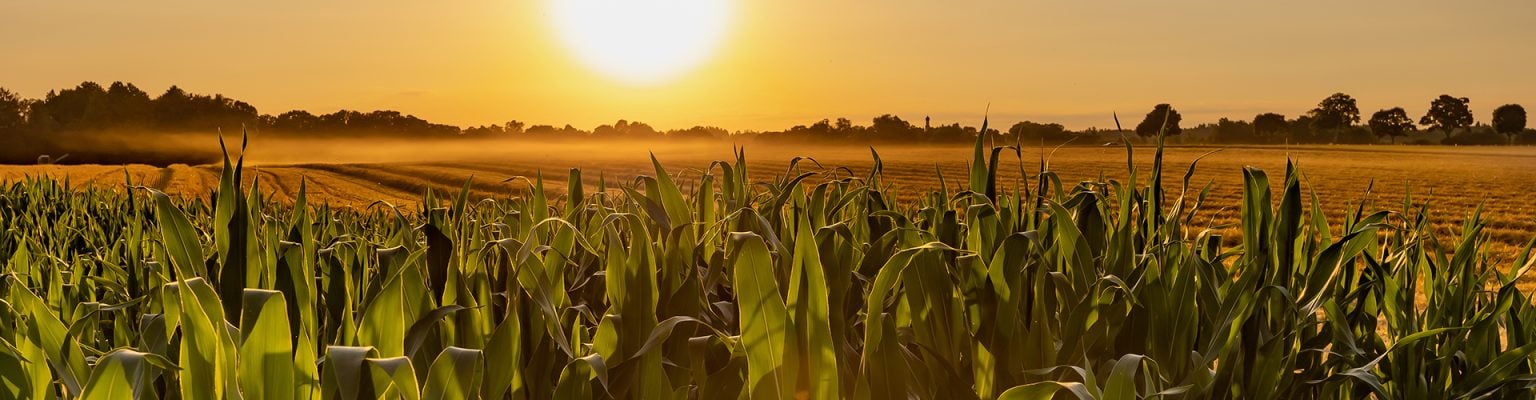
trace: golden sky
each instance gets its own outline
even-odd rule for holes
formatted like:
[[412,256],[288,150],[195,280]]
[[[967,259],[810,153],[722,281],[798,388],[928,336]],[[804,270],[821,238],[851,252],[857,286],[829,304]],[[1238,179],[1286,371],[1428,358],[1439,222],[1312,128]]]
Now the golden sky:
[[732,129],[775,129],[842,116],[863,124],[879,113],[893,113],[913,121],[978,123],[989,103],[995,126],[1025,120],[1059,122],[1073,128],[1112,127],[1111,111],[1135,124],[1156,102],[1172,102],[1192,125],[1225,116],[1246,119],[1262,111],[1297,116],[1331,93],[1342,91],[1358,98],[1363,113],[1400,105],[1416,118],[1442,92],[1468,98],[1481,123],[1497,105],[1513,102],[1536,108],[1536,2],[1528,0],[1351,2],[1133,1],[733,0],[726,32],[717,50],[701,64],[664,83],[636,84],[604,75],[579,62],[555,32],[549,0],[362,1],[9,1],[0,3],[0,85],[30,98],[84,81],[130,81],[156,96],[172,83],[197,93],[220,93],[252,103],[263,112],[395,109],[438,122],[462,125],[499,123],[510,120],[588,128],[620,119],[644,121],[663,129],[712,124]]

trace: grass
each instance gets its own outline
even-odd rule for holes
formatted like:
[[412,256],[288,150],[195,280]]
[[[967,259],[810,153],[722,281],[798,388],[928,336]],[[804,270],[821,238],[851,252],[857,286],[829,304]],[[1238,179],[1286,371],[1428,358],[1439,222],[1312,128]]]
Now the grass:
[[[310,183],[281,182],[279,195],[239,157],[211,170],[211,191],[173,197],[153,188],[118,191],[42,178],[20,179],[0,189],[0,335],[0,398],[602,398],[1107,399],[1168,398],[1510,398],[1536,395],[1536,305],[1518,283],[1533,265],[1529,243],[1499,247],[1480,211],[1451,228],[1412,195],[1378,201],[1339,199],[1366,190],[1324,191],[1289,161],[1278,176],[1253,167],[1209,177],[1236,183],[1235,197],[1203,190],[1206,171],[1165,168],[1185,150],[1121,153],[1122,165],[1082,182],[1067,156],[1045,165],[1014,150],[978,142],[966,155],[920,169],[888,163],[872,150],[863,168],[838,171],[803,161],[749,167],[744,153],[677,174],[653,159],[646,175],[625,174],[627,165],[525,178],[530,190],[513,198],[469,181],[449,190],[452,168],[440,166],[401,168],[430,178],[411,183],[406,174],[327,165],[324,169],[389,178],[392,188],[425,187],[409,211],[376,204],[337,209],[311,198]],[[134,187],[157,174],[131,168],[123,173]]]

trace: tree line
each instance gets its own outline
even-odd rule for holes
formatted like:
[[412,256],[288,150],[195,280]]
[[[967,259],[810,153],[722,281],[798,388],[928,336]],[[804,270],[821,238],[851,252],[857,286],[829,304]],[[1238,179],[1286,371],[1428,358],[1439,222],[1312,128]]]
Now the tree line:
[[[1336,93],[1321,100],[1315,108],[1293,119],[1274,113],[1260,113],[1251,120],[1234,120],[1223,118],[1213,124],[1202,124],[1196,127],[1209,143],[1298,143],[1351,144],[1397,143],[1401,138],[1415,138],[1411,144],[1482,145],[1519,144],[1536,144],[1536,132],[1527,128],[1527,114],[1522,105],[1508,104],[1495,108],[1491,115],[1491,124],[1478,124],[1468,98],[1442,95],[1432,99],[1426,113],[1415,122],[1401,106],[1376,111],[1362,124],[1362,114],[1354,98],[1345,93]],[[1144,137],[1155,135],[1160,130],[1169,135],[1180,135],[1184,130],[1179,125],[1181,115],[1169,104],[1158,104],[1136,127],[1137,134]]]
[[75,87],[51,91],[42,99],[24,99],[0,87],[0,134],[40,137],[66,132],[139,129],[167,131],[209,132],[221,129],[234,130],[246,127],[296,133],[308,132],[419,135],[442,135],[459,134],[461,130],[455,126],[433,123],[414,116],[386,110],[367,112],[340,110],[329,114],[315,115],[301,109],[275,115],[260,114],[256,108],[248,103],[220,95],[206,95],[191,93],[174,85],[154,98],[131,83],[115,82],[106,87],[93,82],[84,82]]
[[1431,99],[1427,112],[1415,122],[1401,106],[1374,112],[1364,122],[1355,98],[1340,92],[1327,97],[1307,113],[1293,117],[1263,112],[1248,120],[1223,119],[1186,128],[1177,109],[1169,104],[1156,104],[1132,130],[1121,130],[1117,116],[1115,129],[1070,130],[1057,123],[1026,121],[1016,122],[1004,130],[954,124],[933,125],[927,117],[919,125],[890,114],[876,116],[865,126],[845,118],[829,119],[776,131],[728,131],[719,127],[699,126],[685,129],[659,130],[641,122],[621,120],[585,131],[571,126],[531,125],[514,120],[502,124],[464,127],[435,123],[393,110],[360,111],[342,110],[318,115],[301,109],[273,115],[259,113],[254,106],[227,96],[190,93],[174,85],[156,97],[129,83],[115,82],[105,87],[93,82],[84,82],[75,87],[56,90],[39,99],[26,99],[0,87],[0,144],[13,149],[48,149],[51,143],[69,139],[72,133],[131,130],[193,132],[249,130],[266,133],[318,136],[381,135],[417,138],[518,138],[548,140],[576,140],[592,138],[675,138],[694,139],[725,138],[753,140],[849,143],[967,143],[983,133],[1004,142],[1097,144],[1130,136],[1151,137],[1162,131],[1177,143],[1263,144],[1268,143],[1326,143],[1345,144],[1390,143],[1481,145],[1536,143],[1536,132],[1527,129],[1525,108],[1514,103],[1495,108],[1487,125],[1477,122],[1468,98],[1444,95]]

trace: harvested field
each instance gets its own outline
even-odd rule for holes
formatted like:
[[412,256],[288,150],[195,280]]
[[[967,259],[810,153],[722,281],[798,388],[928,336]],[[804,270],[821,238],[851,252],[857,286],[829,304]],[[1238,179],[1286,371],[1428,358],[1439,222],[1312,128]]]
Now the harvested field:
[[[1343,215],[1363,198],[1387,209],[1401,209],[1404,195],[1412,192],[1414,204],[1432,203],[1437,228],[1447,233],[1459,228],[1463,218],[1481,205],[1490,222],[1487,230],[1501,254],[1511,254],[1536,234],[1536,203],[1525,195],[1536,191],[1536,148],[1516,147],[1487,148],[1428,146],[1262,146],[1198,147],[1167,148],[1164,172],[1176,183],[1194,160],[1201,159],[1186,191],[1192,201],[1207,184],[1211,189],[1195,224],[1223,231],[1231,241],[1235,241],[1243,166],[1253,166],[1281,176],[1288,158],[1298,162],[1306,176],[1304,187],[1315,192],[1332,219]],[[255,142],[247,162],[246,184],[258,178],[275,201],[290,201],[303,180],[313,202],[360,209],[380,200],[410,210],[425,189],[456,192],[466,180],[473,178],[472,193],[477,198],[526,194],[527,184],[509,177],[542,175],[547,189],[562,193],[569,168],[580,168],[593,188],[601,175],[612,187],[650,172],[649,152],[679,173],[682,183],[696,178],[713,161],[731,158],[731,144],[721,143],[668,144],[616,143],[603,152],[582,152],[589,144],[524,145],[500,142],[487,145],[423,145],[413,152],[407,144],[387,143],[371,148],[339,143],[321,145],[306,158],[299,149],[299,144],[282,142],[269,149]],[[0,180],[9,181],[43,175],[67,179],[75,185],[122,186],[125,170],[135,185],[149,186],[175,195],[205,197],[217,184],[218,165],[189,166],[177,164],[163,169],[145,165],[0,166]],[[1026,148],[1021,153],[1022,164],[1000,165],[999,185],[1011,188],[1023,174],[1033,182],[1043,161],[1067,183],[1104,177],[1124,181],[1126,157],[1123,147]],[[965,179],[969,146],[878,148],[887,180],[901,194],[912,195],[939,187],[938,170],[953,185]],[[868,148],[853,146],[795,146],[744,144],[753,178],[765,180],[783,174],[790,159],[797,156],[809,157],[821,164],[802,163],[801,168],[842,176],[867,174],[873,162]],[[1152,167],[1152,149],[1138,148],[1134,161],[1144,180]],[[481,152],[472,157],[467,146]],[[339,164],[320,159],[346,160]],[[1168,187],[1174,197],[1178,187]]]

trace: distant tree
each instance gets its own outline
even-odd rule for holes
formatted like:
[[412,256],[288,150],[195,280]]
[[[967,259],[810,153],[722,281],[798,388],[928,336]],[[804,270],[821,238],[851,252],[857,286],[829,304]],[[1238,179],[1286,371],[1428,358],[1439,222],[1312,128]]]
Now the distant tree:
[[1468,106],[1469,99],[1464,97],[1459,98],[1448,95],[1442,95],[1432,101],[1430,108],[1420,120],[1419,124],[1430,126],[1431,130],[1439,130],[1444,134],[1446,139],[1450,139],[1455,130],[1471,126],[1474,121],[1474,117]]
[[1521,106],[1517,104],[1508,104],[1499,107],[1494,111],[1492,120],[1493,127],[1496,132],[1510,137],[1512,144],[1518,135],[1525,130],[1527,123],[1527,115],[1525,109]]
[[177,86],[173,85],[158,97],[153,100],[153,112],[155,121],[162,126],[169,126],[180,122],[190,111],[190,100],[188,94],[182,89]]
[[1168,136],[1178,135],[1183,132],[1179,125],[1182,117],[1170,104],[1157,104],[1152,111],[1148,113],[1144,119],[1136,128],[1136,132],[1139,136],[1146,137],[1151,137],[1156,136],[1160,132]]
[[24,125],[26,121],[26,111],[25,102],[18,96],[14,93],[4,88],[0,88],[0,135],[12,135],[17,133]]
[[1351,127],[1360,120],[1360,114],[1355,99],[1345,93],[1336,93],[1322,100],[1315,109],[1309,111],[1309,115],[1313,117],[1311,124],[1315,131],[1323,133],[1330,133],[1333,141],[1337,141],[1337,136],[1340,130]]
[[590,132],[586,132],[574,127],[570,124],[566,124],[560,129],[559,134],[564,137],[573,138],[577,137],[590,136]]
[[530,137],[543,138],[551,138],[556,136],[560,133],[558,129],[550,125],[539,124],[537,125],[533,125],[527,128],[524,132],[524,134]]
[[524,133],[525,123],[517,120],[510,120],[504,124],[504,129],[507,134],[518,135]]
[[302,110],[293,110],[281,114],[275,117],[272,127],[276,130],[293,133],[296,132],[305,132],[314,130],[319,127],[320,123],[319,118],[309,112]]
[[873,118],[870,130],[877,140],[912,140],[918,131],[918,129],[906,121],[896,116],[889,114],[886,114]]
[[107,123],[117,127],[130,126],[137,127],[149,123],[152,119],[152,102],[147,93],[130,83],[114,82],[107,88],[105,100],[107,104]]
[[61,129],[84,129],[99,128],[107,125],[110,121],[110,113],[108,109],[107,91],[97,83],[86,81],[73,88],[65,89],[49,93],[42,101],[45,106],[40,109],[48,113],[48,117],[57,122]]
[[1476,125],[1470,127],[1459,133],[1444,141],[1443,144],[1456,145],[1467,145],[1490,146],[1508,144],[1507,137],[1496,132],[1493,127],[1486,125]]
[[664,133],[668,138],[689,139],[700,139],[723,138],[729,135],[729,132],[722,128],[706,126],[696,126],[688,129],[670,130]]
[[260,122],[259,114],[256,108],[250,104],[217,94],[211,96],[192,94],[172,85],[164,94],[152,100],[151,114],[154,124],[163,129],[210,132],[216,130],[237,131],[244,126],[255,125]]
[[1023,144],[1032,144],[1041,142],[1056,143],[1065,142],[1071,138],[1070,134],[1063,125],[1052,123],[1038,123],[1030,121],[1023,121],[1015,124],[1007,130],[1008,136]]
[[1380,110],[1374,113],[1368,123],[1371,132],[1380,137],[1387,137],[1394,145],[1396,137],[1405,136],[1416,129],[1415,125],[1402,108],[1398,107],[1396,108]]
[[596,128],[592,131],[591,135],[595,137],[626,138],[647,138],[657,136],[660,134],[647,124],[640,122],[632,122],[622,119],[611,125],[603,125]]
[[1270,141],[1269,139],[1278,136],[1284,136],[1287,130],[1287,123],[1284,116],[1276,113],[1263,113],[1255,116],[1252,125],[1255,136],[1263,140]]
[[662,134],[651,126],[642,122],[636,121],[629,124],[624,131],[626,136],[638,138],[652,138],[660,136]]
[[1255,130],[1251,124],[1245,121],[1236,121],[1225,118],[1221,118],[1213,128],[1213,140],[1218,143],[1253,143],[1258,141],[1255,135]]

